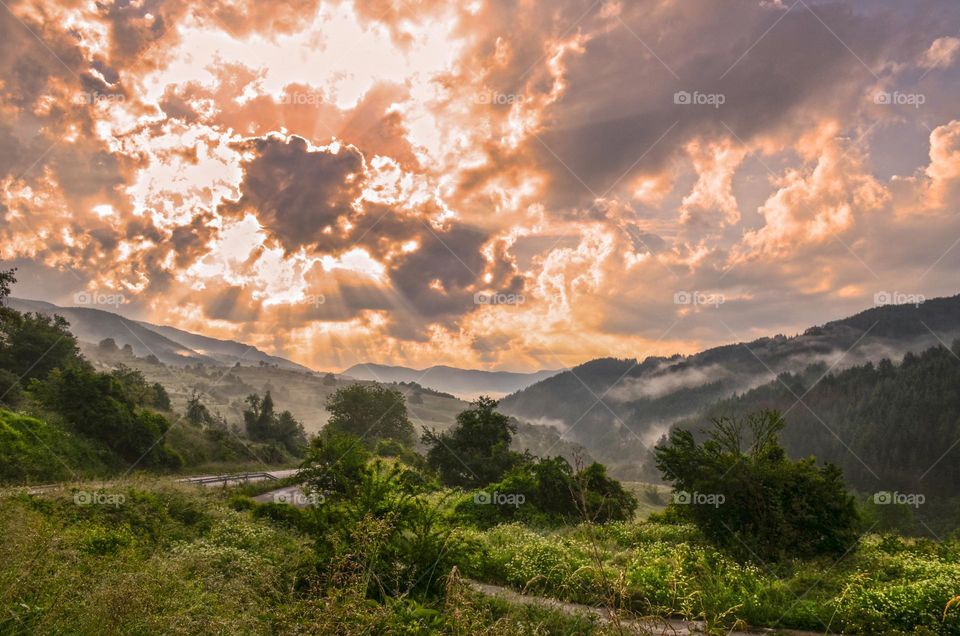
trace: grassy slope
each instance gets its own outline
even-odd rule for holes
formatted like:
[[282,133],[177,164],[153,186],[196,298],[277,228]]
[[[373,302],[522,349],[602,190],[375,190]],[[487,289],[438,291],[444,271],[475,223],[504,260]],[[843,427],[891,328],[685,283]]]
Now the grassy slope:
[[[730,625],[737,617],[749,625],[868,634],[960,634],[960,608],[954,607],[943,621],[945,606],[960,590],[960,541],[937,542],[870,535],[863,537],[858,549],[839,562],[828,559],[772,565],[741,565],[705,545],[694,528],[653,523],[613,524],[597,529],[584,526],[543,533],[516,525],[501,526],[479,535],[491,557],[468,572],[475,577],[566,600],[591,604],[603,603],[612,593],[622,605],[641,615],[677,615]],[[600,576],[592,546],[598,545],[606,580]]]
[[310,588],[314,566],[310,538],[284,526],[232,509],[220,489],[205,491],[154,480],[137,482],[109,491],[126,497],[120,505],[75,505],[72,492],[53,492],[37,498],[23,495],[0,498],[0,620],[0,634],[126,634],[434,634],[596,634],[592,620],[567,617],[548,610],[516,607],[472,595],[459,585],[451,588],[449,612],[440,604],[427,608],[409,600],[382,605],[365,600],[357,590],[364,588],[347,572],[337,587],[327,591]]
[[[110,491],[127,499],[119,506],[76,506],[71,491],[0,499],[0,633],[433,633],[592,633],[597,628],[591,623],[474,598],[456,587],[444,607],[440,600],[425,608],[407,601],[380,605],[363,600],[348,574],[335,589],[319,590],[310,586],[313,558],[310,538],[286,526],[231,507],[230,492],[200,490],[155,480],[135,482]],[[943,623],[944,605],[960,588],[960,541],[935,542],[866,536],[857,551],[839,563],[815,561],[770,567],[737,564],[703,544],[694,528],[641,522],[592,529],[582,526],[542,532],[510,524],[487,531],[463,530],[481,548],[459,566],[465,575],[572,601],[601,603],[613,588],[620,603],[641,615],[670,614],[732,623],[737,617],[750,624],[880,634],[960,634],[960,613],[954,608]],[[593,545],[598,546],[606,581],[593,560]]]

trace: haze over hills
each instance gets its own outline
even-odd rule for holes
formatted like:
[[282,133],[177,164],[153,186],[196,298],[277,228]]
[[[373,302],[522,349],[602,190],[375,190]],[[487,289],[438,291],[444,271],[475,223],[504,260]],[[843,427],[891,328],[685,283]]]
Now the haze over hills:
[[301,371],[312,371],[306,367],[281,357],[270,355],[254,347],[242,343],[194,334],[171,327],[161,326],[129,319],[112,312],[90,307],[61,307],[48,302],[10,297],[8,301],[9,306],[21,312],[37,312],[48,315],[58,314],[69,320],[71,332],[81,341],[95,344],[106,338],[113,338],[119,347],[129,344],[137,357],[154,355],[165,364],[178,366],[201,363],[209,365],[233,366],[238,361],[243,365],[254,365],[259,363],[274,364],[283,369]]
[[554,426],[568,439],[584,445],[597,456],[614,465],[618,474],[651,477],[648,449],[676,422],[695,417],[713,403],[765,384],[783,373],[799,373],[817,363],[824,365],[823,373],[888,358],[896,361],[907,352],[917,352],[951,341],[960,334],[960,296],[930,300],[918,305],[878,306],[853,316],[814,327],[795,337],[777,336],[712,348],[691,356],[651,357],[644,360],[606,358],[593,360],[542,381],[501,400],[501,409],[517,417]]
[[[72,331],[81,341],[95,344],[106,338],[113,338],[119,347],[129,344],[138,358],[154,354],[164,364],[178,366],[193,364],[232,366],[238,362],[244,367],[262,363],[293,371],[313,371],[307,367],[281,357],[268,354],[245,343],[206,336],[167,326],[129,319],[113,312],[91,307],[65,307],[42,301],[17,298],[9,298],[9,305],[19,311],[61,315],[69,321]],[[487,371],[441,366],[420,369],[367,363],[352,366],[342,374],[356,379],[389,383],[412,382],[469,400],[483,394],[499,398],[557,374],[561,370],[545,370],[529,373]]]
[[544,370],[528,373],[464,369],[441,365],[430,367],[426,369],[415,369],[406,367],[366,363],[355,365],[345,370],[342,374],[358,379],[387,382],[414,382],[441,391],[451,393],[465,399],[473,399],[480,395],[488,395],[496,398],[515,392],[560,373],[562,370]]
[[[407,383],[396,388],[406,396],[410,415],[418,432],[424,427],[443,431],[452,426],[458,413],[470,406],[464,400],[432,390],[417,380],[423,373],[396,367],[376,368],[379,377],[339,377],[331,383],[319,373],[284,358],[271,355],[244,343],[205,336],[170,327],[132,320],[109,311],[87,307],[63,307],[47,302],[10,297],[6,304],[17,311],[62,315],[70,324],[70,331],[80,340],[82,352],[99,368],[110,369],[121,364],[141,371],[150,382],[160,382],[169,392],[175,410],[183,412],[191,395],[200,394],[211,411],[223,414],[231,424],[242,422],[243,400],[249,394],[271,392],[278,409],[290,410],[304,425],[309,434],[323,429],[329,415],[324,407],[326,398],[337,389],[355,382]],[[476,393],[507,393],[507,388],[525,386],[556,372],[521,374],[461,370],[448,367],[433,367],[427,378],[454,377],[460,382],[451,384],[461,389],[477,386]],[[556,431],[518,421],[518,433],[514,441],[515,450],[557,454],[590,456],[578,446],[560,441]],[[120,349],[113,351],[102,351],[96,344],[111,337]],[[148,359],[155,355],[159,364]],[[129,344],[131,351],[121,350]],[[227,367],[221,371],[212,367]]]

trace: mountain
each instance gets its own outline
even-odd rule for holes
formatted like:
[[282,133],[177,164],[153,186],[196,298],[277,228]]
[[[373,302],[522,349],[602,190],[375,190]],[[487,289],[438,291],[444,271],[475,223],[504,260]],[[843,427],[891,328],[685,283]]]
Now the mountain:
[[137,357],[154,355],[165,364],[177,366],[200,363],[218,366],[231,366],[239,361],[243,365],[265,364],[276,365],[283,369],[299,371],[312,371],[306,367],[285,359],[267,354],[254,347],[233,341],[211,338],[168,327],[132,320],[105,310],[83,307],[61,307],[47,302],[10,297],[8,301],[9,306],[21,312],[36,312],[49,315],[59,314],[69,321],[71,331],[80,341],[95,344],[106,338],[113,338],[119,347],[129,344]]
[[503,398],[500,409],[521,419],[552,424],[563,432],[564,438],[580,443],[601,460],[611,464],[619,474],[635,478],[650,478],[656,475],[651,467],[649,450],[673,423],[699,415],[710,404],[767,383],[782,373],[798,373],[818,362],[836,370],[885,358],[898,359],[909,351],[921,351],[960,336],[960,296],[929,300],[919,305],[896,305],[873,308],[850,317],[813,327],[796,337],[777,336],[712,348],[691,356],[651,357],[644,360],[607,358],[589,361]]
[[798,458],[812,456],[841,467],[847,483],[861,492],[893,491],[924,494],[932,505],[956,496],[956,486],[960,481],[960,346],[959,339],[950,349],[939,345],[918,353],[907,353],[899,364],[887,359],[832,372],[821,362],[797,374],[785,374],[767,384],[709,406],[699,418],[679,423],[678,427],[696,432],[707,420],[727,416],[741,416],[764,409],[775,409],[783,413],[787,424],[780,438],[789,455]]
[[344,371],[343,374],[358,379],[385,382],[412,382],[467,399],[473,399],[480,395],[487,395],[497,397],[512,393],[557,374],[560,370],[543,370],[530,373],[472,370],[440,365],[422,369],[365,363],[355,365]]
[[284,358],[267,354],[249,345],[231,340],[222,340],[188,332],[173,327],[153,325],[149,323],[141,322],[143,326],[159,334],[184,345],[201,355],[215,359],[221,364],[232,365],[236,363],[247,364],[263,362],[267,364],[276,365],[284,369],[298,371],[313,371],[307,367],[293,362]]
[[[277,410],[290,410],[312,434],[322,429],[329,415],[324,408],[326,398],[339,388],[368,378],[335,378],[333,382],[306,367],[239,342],[212,338],[170,327],[132,320],[105,310],[83,307],[61,307],[47,302],[10,297],[5,304],[18,311],[62,315],[70,324],[70,330],[80,342],[83,353],[100,368],[112,368],[121,364],[140,371],[150,383],[159,382],[168,390],[175,410],[183,413],[191,396],[201,394],[209,410],[222,414],[231,424],[241,424],[245,397],[250,394],[271,391]],[[381,377],[368,380],[408,383],[397,387],[407,398],[408,411],[418,430],[425,427],[443,431],[453,426],[458,413],[469,407],[467,403],[450,395],[434,392],[415,382],[419,377],[436,378],[441,374],[470,378],[475,374],[483,380],[474,383],[486,392],[502,394],[543,378],[555,372],[541,372],[529,374],[495,373],[436,367],[425,377],[423,371],[371,365]],[[520,421],[513,445],[517,451],[528,450],[534,453],[590,458],[590,454],[579,446],[562,440],[554,430]],[[96,345],[105,338],[112,338],[121,349],[110,351]],[[163,364],[157,364],[147,358],[154,355]],[[133,352],[121,350],[128,343]],[[400,371],[411,373],[408,380]]]

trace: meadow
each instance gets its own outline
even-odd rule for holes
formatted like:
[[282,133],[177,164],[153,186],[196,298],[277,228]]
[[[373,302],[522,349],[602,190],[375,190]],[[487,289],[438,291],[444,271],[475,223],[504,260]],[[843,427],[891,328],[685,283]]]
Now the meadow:
[[[254,503],[250,496],[269,486],[206,490],[160,478],[141,478],[104,489],[90,483],[34,495],[8,491],[0,501],[0,634],[170,633],[183,634],[239,633],[540,634],[618,633],[623,629],[589,615],[572,616],[548,609],[515,605],[476,594],[463,581],[467,578],[506,586],[518,591],[614,609],[623,620],[657,617],[698,619],[719,633],[746,625],[863,634],[960,634],[960,610],[954,597],[960,588],[960,543],[865,534],[854,551],[840,559],[799,560],[769,566],[739,563],[712,548],[693,526],[645,520],[538,529],[515,523],[485,529],[466,527],[456,521],[454,504],[441,505],[442,524],[460,546],[453,567],[438,576],[440,593],[370,598],[367,584],[376,567],[360,556],[381,545],[371,534],[324,561],[317,556],[313,510]],[[455,501],[457,492],[430,494],[432,501]],[[95,491],[102,495],[93,503],[82,503]]]

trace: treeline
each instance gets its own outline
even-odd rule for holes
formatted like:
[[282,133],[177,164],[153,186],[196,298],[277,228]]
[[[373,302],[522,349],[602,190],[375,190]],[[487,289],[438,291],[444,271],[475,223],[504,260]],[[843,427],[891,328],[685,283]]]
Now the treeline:
[[[302,427],[289,412],[274,413],[271,397],[248,396],[245,429],[230,426],[217,415],[210,414],[195,395],[184,417],[173,413],[169,394],[161,383],[147,381],[140,371],[120,364],[108,372],[98,371],[80,354],[78,343],[63,317],[19,312],[4,304],[16,279],[12,271],[0,271],[0,482],[52,481],[122,472],[137,469],[175,471],[190,465],[220,462],[288,462],[304,453],[307,441]],[[242,434],[255,444],[240,439]]]
[[810,366],[801,374],[783,374],[776,380],[736,397],[719,402],[708,409],[703,419],[745,414],[762,409],[776,409],[784,413],[787,424],[782,434],[783,443],[790,455],[796,457],[813,456],[841,467],[848,483],[860,492],[895,491],[926,494],[928,498],[955,496],[960,477],[960,352],[959,340],[949,349],[940,345],[918,354],[907,353],[900,364],[885,360],[830,373],[824,364]]

